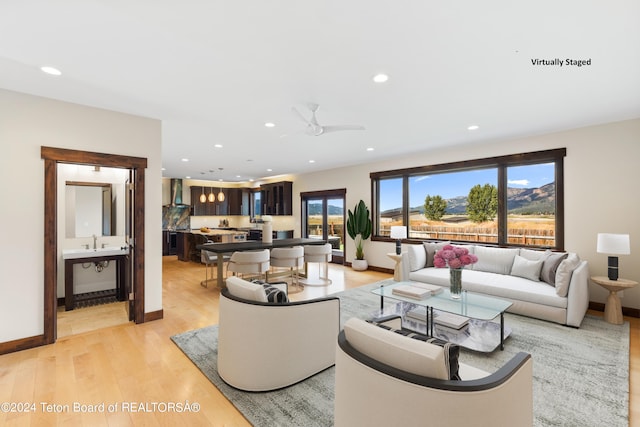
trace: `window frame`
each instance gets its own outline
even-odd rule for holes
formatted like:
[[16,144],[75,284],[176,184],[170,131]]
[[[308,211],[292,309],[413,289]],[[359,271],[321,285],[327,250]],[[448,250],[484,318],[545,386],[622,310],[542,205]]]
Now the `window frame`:
[[[402,178],[402,214],[403,224],[409,224],[409,177],[417,175],[426,175],[438,173],[467,171],[476,169],[497,168],[498,174],[498,240],[496,244],[484,243],[488,246],[513,247],[545,248],[562,251],[564,247],[564,159],[566,155],[566,148],[554,149],[469,160],[385,171],[375,172],[370,173],[371,185],[373,233],[371,237],[371,241],[381,241],[390,242],[394,240],[386,236],[379,235],[380,225],[379,216],[380,179]],[[555,213],[555,246],[520,245],[507,242],[507,230],[508,226],[507,213],[507,168],[515,166],[524,166],[544,163],[554,163],[556,200]],[[413,243],[421,243],[423,239],[408,238],[404,242]],[[459,241],[464,244],[470,241]]]

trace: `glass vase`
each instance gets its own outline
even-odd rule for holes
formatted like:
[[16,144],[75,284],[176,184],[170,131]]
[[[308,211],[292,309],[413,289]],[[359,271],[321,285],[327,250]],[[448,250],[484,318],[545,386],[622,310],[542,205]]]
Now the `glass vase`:
[[462,285],[461,281],[462,269],[460,268],[450,268],[450,293],[452,299],[460,299],[462,291]]

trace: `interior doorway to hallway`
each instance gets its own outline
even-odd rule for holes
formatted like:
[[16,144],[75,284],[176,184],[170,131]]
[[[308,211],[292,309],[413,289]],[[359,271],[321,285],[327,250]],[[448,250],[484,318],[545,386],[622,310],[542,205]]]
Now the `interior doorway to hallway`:
[[329,242],[332,246],[332,263],[344,264],[345,236],[345,208],[346,189],[336,189],[334,190],[329,190],[301,193],[302,231],[303,237],[310,238],[320,238]]

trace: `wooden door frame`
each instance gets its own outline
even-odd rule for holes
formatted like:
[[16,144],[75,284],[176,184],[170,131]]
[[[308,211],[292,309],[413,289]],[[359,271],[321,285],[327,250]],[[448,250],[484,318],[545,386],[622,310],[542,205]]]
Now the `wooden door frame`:
[[[342,265],[344,265],[346,260],[346,249],[347,245],[346,238],[346,197],[347,191],[345,187],[340,189],[324,190],[316,191],[302,192],[300,193],[301,209],[301,225],[305,226],[307,225],[305,217],[307,214],[305,206],[307,199],[311,199],[320,198],[324,199],[333,198],[343,198],[345,205],[343,213],[343,231],[345,238],[343,242],[343,248]],[[306,232],[302,226],[301,229],[301,236],[305,236]]]
[[135,175],[134,224],[134,256],[135,268],[134,287],[133,291],[135,295],[134,306],[134,323],[144,323],[145,255],[145,170],[147,166],[147,158],[142,158],[66,149],[41,146],[41,157],[44,161],[44,327],[43,344],[50,344],[55,342],[57,337],[57,203],[57,164],[62,163],[132,169]]

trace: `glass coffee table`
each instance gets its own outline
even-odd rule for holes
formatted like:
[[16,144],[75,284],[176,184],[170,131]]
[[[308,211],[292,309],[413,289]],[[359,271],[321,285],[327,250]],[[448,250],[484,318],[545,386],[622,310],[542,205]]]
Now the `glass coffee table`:
[[[397,282],[392,284],[373,289],[372,293],[380,296],[380,315],[396,314],[402,316],[402,327],[423,334],[445,340],[476,351],[485,352],[493,352],[498,346],[504,351],[504,340],[511,334],[511,329],[504,326],[504,312],[513,304],[509,301],[485,295],[476,294],[464,291],[460,299],[452,299],[448,288],[442,288],[442,292],[420,299],[403,296],[393,293],[393,289],[399,286],[409,285],[413,282]],[[439,322],[438,317],[443,315],[442,319],[452,320],[464,320],[466,324],[462,327],[440,324],[445,322]],[[392,306],[385,308],[385,298],[399,302]],[[499,323],[492,321],[499,317]]]

